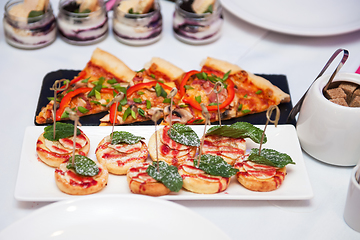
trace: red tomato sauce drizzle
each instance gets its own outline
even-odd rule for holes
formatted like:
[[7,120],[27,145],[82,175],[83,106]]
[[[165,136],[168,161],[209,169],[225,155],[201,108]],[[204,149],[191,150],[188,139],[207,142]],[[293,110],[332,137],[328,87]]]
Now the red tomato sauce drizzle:
[[[223,185],[221,182],[221,178],[214,178],[207,176],[203,174],[197,174],[199,175],[193,174],[182,174],[181,176],[183,179],[188,178],[196,178],[201,177],[205,179],[211,180],[215,180],[219,185],[217,193],[218,191],[218,193],[222,191]],[[230,178],[221,177],[224,179],[228,182],[229,182]],[[194,169],[198,169],[192,166],[186,165],[186,167],[192,168]],[[186,172],[182,165],[178,167],[182,169],[182,170]]]

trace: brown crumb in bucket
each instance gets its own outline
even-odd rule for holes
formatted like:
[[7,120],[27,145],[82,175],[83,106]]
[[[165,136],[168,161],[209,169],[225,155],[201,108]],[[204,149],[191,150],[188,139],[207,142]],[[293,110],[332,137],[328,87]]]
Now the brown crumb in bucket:
[[326,93],[325,94],[328,99],[332,99],[343,98],[345,99],[347,96],[345,92],[340,88],[333,88],[335,89],[330,89],[326,90]]
[[343,98],[337,98],[333,99],[330,99],[330,101],[336,104],[348,107],[348,105],[345,99]]
[[355,96],[352,100],[349,105],[351,107],[360,107],[360,96]]
[[324,96],[329,100],[334,103],[342,106],[353,107],[360,107],[360,87],[358,84],[350,82],[341,81],[339,82],[335,82],[331,84],[329,89],[324,93]]

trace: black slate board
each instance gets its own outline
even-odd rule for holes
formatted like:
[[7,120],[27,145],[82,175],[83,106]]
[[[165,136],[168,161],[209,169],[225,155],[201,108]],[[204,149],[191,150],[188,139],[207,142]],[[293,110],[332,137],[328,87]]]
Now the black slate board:
[[[44,78],[41,89],[37,107],[34,120],[35,125],[40,125],[36,123],[36,117],[44,106],[45,106],[49,103],[48,97],[53,97],[53,93],[50,89],[55,81],[61,79],[72,79],[77,76],[80,71],[76,70],[59,70],[48,73]],[[222,124],[226,125],[236,123],[234,122],[243,121],[248,122],[255,125],[261,125],[266,123],[266,111],[261,113],[251,114],[241,117],[222,121]],[[274,75],[256,74],[259,76],[263,77],[267,79],[273,84],[279,87],[284,92],[289,94],[289,88],[287,79],[285,75]],[[105,112],[97,114],[81,117],[80,120],[81,124],[85,126],[98,126],[100,123],[100,119],[108,113]],[[291,101],[288,103],[283,103],[279,105],[279,108],[281,113],[280,117],[279,124],[286,124],[287,118],[292,108],[292,103]],[[134,123],[129,125],[151,125],[154,123],[151,121],[145,121],[147,122]],[[295,125],[295,119],[291,124]],[[217,124],[215,122],[211,124]]]

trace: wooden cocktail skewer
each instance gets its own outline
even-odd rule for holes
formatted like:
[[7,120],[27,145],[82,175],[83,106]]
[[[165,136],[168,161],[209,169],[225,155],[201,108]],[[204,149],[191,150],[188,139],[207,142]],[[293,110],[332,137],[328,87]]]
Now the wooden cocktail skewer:
[[216,83],[213,90],[216,94],[217,102],[217,106],[218,114],[219,124],[221,128],[221,116],[219,106],[220,105],[219,100],[219,93],[223,90],[224,86],[222,82],[216,82]]
[[155,135],[156,151],[156,156],[157,166],[157,170],[159,173],[159,168],[158,151],[158,147],[157,134],[158,136],[157,131],[157,122],[161,117],[161,110],[156,110],[154,114],[152,116],[152,118],[151,118],[155,125]]
[[167,96],[167,98],[170,98],[170,129],[172,125],[172,111],[173,99],[174,97],[177,93],[177,88],[173,88],[169,93]]
[[78,125],[81,126],[81,123],[79,121],[79,117],[76,112],[73,111],[68,107],[64,109],[69,113],[69,118],[74,121],[74,129],[73,144],[72,161],[72,165],[74,166],[75,153],[76,143],[77,131],[77,127]]
[[[50,90],[54,91],[54,95],[53,114],[53,137],[55,140],[56,132],[56,116],[57,102],[57,92],[61,90],[63,88],[59,85],[62,85],[60,84],[66,80],[67,79],[63,79],[59,80],[56,80],[53,85],[51,89],[50,87]],[[67,80],[65,90],[68,87],[69,83]]]
[[210,125],[210,115],[204,103],[199,104],[201,105],[202,110],[202,114],[205,119],[204,131],[203,134],[201,141],[200,147],[199,150],[199,154],[197,167],[199,167],[202,151],[202,149],[204,141],[206,130],[207,125]]
[[112,141],[114,129],[115,124],[117,115],[117,111],[119,102],[124,98],[124,94],[123,92],[119,92],[106,107],[110,107],[111,105],[115,103],[116,105],[116,109],[113,120],[112,129],[110,140],[110,142]]
[[[265,132],[269,122],[274,123],[275,127],[277,127],[280,117],[280,109],[275,105],[271,105],[267,110],[266,115],[267,119],[263,132],[260,143],[259,151],[259,155],[258,153],[259,157],[261,153],[261,149],[263,141],[265,134]],[[275,120],[271,120],[271,118],[273,110],[276,110]]]

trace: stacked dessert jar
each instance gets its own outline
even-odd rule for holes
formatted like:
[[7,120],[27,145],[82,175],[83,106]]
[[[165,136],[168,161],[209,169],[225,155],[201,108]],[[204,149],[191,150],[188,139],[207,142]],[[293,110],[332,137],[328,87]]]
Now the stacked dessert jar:
[[145,45],[153,43],[157,41],[161,38],[162,28],[162,18],[160,6],[158,0],[155,0],[152,5],[146,13],[139,13],[129,7],[125,6],[127,0],[123,0],[115,7],[113,11],[114,15],[113,20],[113,32],[116,39],[121,42],[130,45]]
[[11,0],[6,3],[3,21],[4,32],[6,40],[12,46],[24,49],[35,49],[47,46],[55,40],[57,31],[55,18],[50,4],[46,2],[41,6],[30,6],[22,1],[20,0]]
[[198,14],[194,9],[193,0],[176,0],[175,11],[173,17],[173,29],[175,37],[180,40],[186,43],[191,44],[206,44],[212,42],[216,40],[220,37],[222,24],[223,24],[222,7],[219,0],[215,0],[213,4],[211,4],[205,9]]
[[77,45],[86,45],[96,43],[104,39],[108,34],[108,18],[105,3],[101,0],[95,1],[96,5],[88,6],[82,10],[82,6],[77,1],[71,0],[60,0],[59,7],[59,12],[57,21],[60,35],[63,40],[69,43]]

